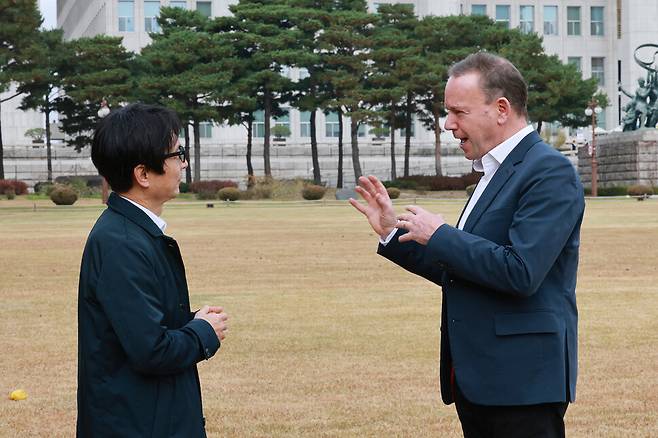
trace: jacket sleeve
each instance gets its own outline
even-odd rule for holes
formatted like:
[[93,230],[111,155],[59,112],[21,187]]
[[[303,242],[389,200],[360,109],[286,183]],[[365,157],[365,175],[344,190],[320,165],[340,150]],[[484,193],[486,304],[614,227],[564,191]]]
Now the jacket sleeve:
[[159,297],[160,288],[153,264],[143,249],[133,244],[124,244],[120,241],[104,258],[96,289],[96,297],[116,334],[131,366],[138,371],[147,374],[156,374],[161,375],[178,373],[213,355],[219,347],[219,341],[211,326],[206,321],[192,319],[184,326],[179,329],[168,329],[164,324],[163,304]]
[[567,243],[577,225],[582,219],[584,204],[582,187],[571,165],[566,161],[549,159],[532,175],[522,189],[512,217],[507,236],[509,243],[501,245],[484,238],[447,225],[442,225],[428,241],[426,256],[428,264],[441,263],[446,265],[448,273],[493,290],[517,296],[530,296],[536,292]]
[[426,257],[426,247],[414,241],[399,243],[398,238],[406,233],[406,230],[399,230],[391,240],[385,245],[380,244],[377,253],[390,260],[408,271],[425,278],[441,286],[441,280],[444,269],[444,264]]

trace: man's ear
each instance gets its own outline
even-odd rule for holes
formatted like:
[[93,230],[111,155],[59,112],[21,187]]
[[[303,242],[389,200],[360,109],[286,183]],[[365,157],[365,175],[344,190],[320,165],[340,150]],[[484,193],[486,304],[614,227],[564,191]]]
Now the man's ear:
[[512,109],[511,105],[508,99],[504,97],[499,97],[496,101],[496,108],[498,115],[497,120],[500,125],[505,124],[508,119],[510,118]]
[[143,188],[148,188],[150,184],[148,176],[149,176],[148,170],[146,168],[143,164],[139,164],[133,168],[133,174],[132,176],[135,183],[136,184]]

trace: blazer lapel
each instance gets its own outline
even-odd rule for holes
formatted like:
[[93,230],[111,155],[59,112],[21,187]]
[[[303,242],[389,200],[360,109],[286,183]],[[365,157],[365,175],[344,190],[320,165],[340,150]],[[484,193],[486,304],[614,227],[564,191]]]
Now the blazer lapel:
[[521,140],[521,141],[510,153],[500,166],[479,199],[469,215],[464,225],[464,231],[470,232],[474,227],[482,215],[487,209],[498,193],[509,179],[515,173],[515,167],[518,163],[522,162],[525,155],[532,146],[537,143],[542,141],[536,131],[533,131]]

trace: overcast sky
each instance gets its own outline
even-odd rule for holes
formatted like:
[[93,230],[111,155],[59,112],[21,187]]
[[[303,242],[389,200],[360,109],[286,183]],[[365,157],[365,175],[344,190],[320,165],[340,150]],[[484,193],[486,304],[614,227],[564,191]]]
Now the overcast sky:
[[57,25],[56,8],[56,4],[57,0],[39,0],[39,7],[42,17],[44,18],[43,27],[47,29],[55,28]]

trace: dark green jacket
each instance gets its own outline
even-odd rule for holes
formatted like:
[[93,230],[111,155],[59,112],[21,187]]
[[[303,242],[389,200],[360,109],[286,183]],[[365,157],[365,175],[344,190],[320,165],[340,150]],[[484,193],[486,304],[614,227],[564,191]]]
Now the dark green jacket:
[[205,437],[200,388],[196,363],[215,354],[220,345],[212,327],[204,320],[194,320],[190,310],[188,290],[183,263],[176,241],[165,235],[142,210],[113,193],[108,200],[108,208],[103,212],[90,233],[83,254],[79,286],[78,317],[78,408],[77,437]]

